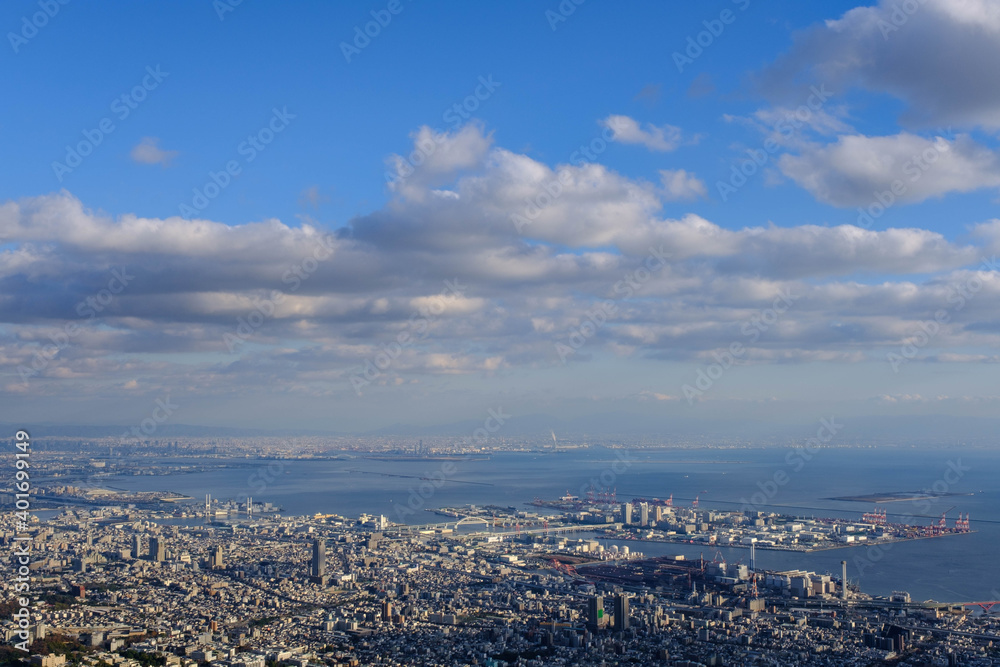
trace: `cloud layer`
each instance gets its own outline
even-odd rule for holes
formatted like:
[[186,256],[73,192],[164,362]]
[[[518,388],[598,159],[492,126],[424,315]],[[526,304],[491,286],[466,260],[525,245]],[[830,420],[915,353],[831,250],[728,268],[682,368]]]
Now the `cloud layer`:
[[[660,172],[659,183],[628,178],[598,163],[548,165],[498,146],[478,124],[447,135],[422,128],[414,134],[414,151],[434,152],[418,166],[407,156],[392,157],[393,195],[387,206],[331,232],[312,220],[296,226],[274,219],[228,225],[208,220],[103,216],[66,191],[0,204],[0,320],[0,363],[10,393],[57,394],[86,390],[112,396],[141,387],[182,387],[202,395],[226,395],[253,387],[312,395],[351,396],[358,369],[392,351],[373,384],[411,384],[429,376],[487,375],[562,365],[557,343],[566,344],[601,303],[612,302],[616,309],[567,360],[572,365],[606,357],[702,361],[739,340],[747,345],[746,363],[885,360],[942,308],[951,315],[922,354],[922,360],[962,364],[982,358],[1000,342],[1000,282],[982,261],[1000,246],[1000,220],[970,226],[975,245],[962,245],[923,229],[866,230],[851,226],[759,226],[731,229],[696,215],[664,217],[663,202],[705,195],[704,185],[684,170]],[[816,195],[840,204],[862,200],[871,181],[850,174],[852,161],[836,151],[863,150],[865,142],[844,139],[827,150],[824,162],[844,165],[839,175],[810,162],[787,165]],[[957,138],[945,153],[955,183],[975,154]],[[882,152],[902,156],[929,144],[915,136],[890,139]],[[765,319],[777,299],[790,294],[794,303],[776,322]],[[958,310],[954,300],[974,277],[981,283]],[[933,196],[934,188],[925,184],[920,197]]]

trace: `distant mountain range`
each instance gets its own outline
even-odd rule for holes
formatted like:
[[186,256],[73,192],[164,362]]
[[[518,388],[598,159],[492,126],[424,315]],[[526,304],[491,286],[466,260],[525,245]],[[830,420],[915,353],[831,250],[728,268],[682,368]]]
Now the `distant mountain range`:
[[[152,435],[143,437],[150,440],[161,440],[179,437],[262,437],[316,435],[337,435],[328,432],[320,431],[280,431],[261,429],[180,424],[160,424]],[[20,424],[16,426],[7,424],[0,424],[0,433],[8,433],[12,435],[19,429],[23,428],[29,431],[33,439],[52,437],[102,438],[121,436],[129,431],[131,426],[117,425]]]
[[[684,419],[617,412],[591,415],[570,420],[539,414],[512,417],[492,435],[496,437],[524,437],[549,439],[554,432],[557,442],[577,442],[591,438],[612,439],[619,437],[631,439],[709,441],[721,439],[751,443],[785,443],[803,440],[814,435],[819,427],[819,416],[814,420],[797,424],[777,424],[765,421]],[[870,443],[875,444],[958,444],[969,443],[984,444],[996,441],[1000,432],[1000,418],[923,415],[919,416],[873,416],[837,418],[836,422],[844,426],[830,444]],[[396,424],[372,431],[352,433],[306,429],[286,430],[179,424],[161,424],[149,438],[161,440],[179,437],[291,437],[314,436],[427,437],[471,437],[483,424],[483,420],[466,420],[457,422],[427,426]],[[98,438],[121,436],[130,427],[119,425],[80,425],[39,424],[28,427],[33,438],[56,437]],[[21,425],[0,424],[0,433],[13,434]]]

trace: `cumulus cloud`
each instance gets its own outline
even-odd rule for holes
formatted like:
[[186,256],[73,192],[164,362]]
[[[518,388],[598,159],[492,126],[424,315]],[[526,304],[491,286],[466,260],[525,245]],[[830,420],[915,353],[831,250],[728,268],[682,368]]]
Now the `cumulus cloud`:
[[[435,153],[405,178],[385,207],[354,219],[334,234],[313,225],[266,220],[229,225],[209,220],[102,215],[66,191],[0,204],[0,309],[0,370],[17,379],[20,368],[38,366],[31,392],[67,392],[97,383],[107,392],[154,391],[166,386],[223,394],[264,386],[295,394],[351,395],[350,372],[406,333],[410,340],[378,382],[390,386],[424,377],[498,373],[561,363],[553,345],[577,327],[596,303],[613,299],[617,310],[574,361],[603,356],[697,360],[744,338],[743,328],[784,294],[794,294],[794,306],[747,348],[752,363],[851,362],[875,358],[898,345],[939,308],[1000,237],[996,221],[973,227],[969,246],[924,229],[864,230],[854,226],[762,225],[731,229],[700,216],[663,217],[663,201],[704,194],[704,185],[686,170],[665,171],[660,185],[630,178],[597,163],[549,165],[498,146],[478,125],[442,135],[416,132],[414,149],[432,139]],[[926,355],[940,361],[967,359],[1000,342],[994,314],[1000,307],[1000,281],[985,280],[973,301],[944,326]],[[72,323],[80,327],[57,353],[38,361],[42,350]],[[653,256],[664,257],[641,283],[629,284]],[[225,340],[256,321],[233,351]],[[116,272],[130,276],[124,289],[111,290]],[[676,392],[649,394],[649,399],[668,402]]]
[[387,174],[390,190],[403,197],[422,198],[428,195],[428,187],[446,182],[460,170],[471,169],[480,165],[487,154],[492,144],[492,137],[484,133],[481,124],[471,123],[452,133],[436,131],[425,125],[412,134],[413,150],[406,155],[393,155],[386,161],[391,171]]
[[905,3],[894,0],[882,0],[876,5],[851,9],[837,20],[831,20],[800,33],[790,51],[758,75],[757,82],[762,90],[778,99],[786,99],[802,80],[821,82],[839,92],[855,87],[895,96],[908,104],[902,120],[927,126],[948,126],[1000,128],[1000,8],[994,0],[923,0]]
[[159,147],[159,139],[155,137],[143,137],[138,145],[133,147],[130,153],[131,158],[136,162],[142,164],[159,164],[163,166],[169,166],[170,162],[180,153],[178,151],[170,150],[164,150]]
[[880,193],[891,192],[893,201],[904,203],[915,203],[954,192],[968,192],[984,188],[1000,188],[1000,156],[963,135],[951,140],[940,137],[929,139],[905,132],[893,136],[871,137],[857,134],[842,136],[834,143],[823,146],[813,145],[803,150],[797,155],[785,154],[778,160],[781,171],[822,202],[843,207],[866,206],[876,201]]
[[682,169],[677,170],[661,170],[660,174],[663,187],[664,200],[672,201],[686,200],[707,197],[707,189],[703,181]]
[[682,132],[680,128],[670,125],[657,126],[647,123],[643,126],[637,121],[627,116],[621,115],[611,115],[599,122],[602,126],[612,131],[612,140],[621,143],[642,145],[651,151],[668,152],[675,150],[680,144],[682,139]]

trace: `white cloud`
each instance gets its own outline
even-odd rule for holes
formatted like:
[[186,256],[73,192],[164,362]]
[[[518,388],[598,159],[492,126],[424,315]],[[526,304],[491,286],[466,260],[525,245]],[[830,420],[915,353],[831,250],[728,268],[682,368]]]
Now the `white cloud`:
[[[107,392],[154,391],[166,384],[228,393],[259,385],[293,393],[353,392],[344,375],[412,327],[415,314],[438,312],[382,379],[388,385],[428,375],[484,374],[559,363],[553,344],[577,325],[596,302],[614,298],[618,310],[587,344],[586,355],[697,360],[742,338],[741,328],[785,291],[797,295],[794,304],[745,355],[753,363],[854,362],[878,357],[913,334],[922,320],[949,303],[951,284],[964,284],[984,251],[1000,243],[1000,222],[986,222],[970,230],[975,245],[961,245],[925,229],[864,230],[853,226],[752,226],[730,230],[699,215],[663,218],[662,202],[680,195],[699,194],[699,182],[685,170],[664,172],[662,185],[630,179],[600,164],[548,165],[490,144],[487,136],[476,127],[441,138],[457,151],[432,162],[433,177],[416,175],[383,209],[356,218],[330,237],[311,225],[291,226],[275,219],[231,225],[205,220],[108,216],[89,210],[68,191],[0,204],[0,234],[8,239],[0,258],[0,371],[15,376],[68,320],[84,325],[71,344],[48,362],[32,391],[64,391],[99,382]],[[925,360],[954,361],[976,358],[1000,343],[1000,282],[985,281],[973,300],[946,325],[925,351]],[[136,276],[99,314],[100,328],[81,320],[75,306],[106,287],[113,268]],[[240,354],[230,355],[222,338],[276,292],[283,294]],[[629,299],[615,288],[647,260],[652,246],[671,255]],[[328,249],[293,289],[289,279],[320,247]],[[526,202],[536,206],[519,234],[510,215],[525,212]],[[460,282],[462,297],[444,296],[445,280]],[[858,281],[865,275],[880,277],[876,285]],[[663,402],[677,392],[649,396]]]
[[480,166],[492,144],[492,137],[484,133],[482,124],[471,123],[454,132],[436,132],[426,125],[411,134],[413,149],[406,155],[392,155],[387,161],[391,171],[390,190],[403,197],[415,198],[427,195],[426,187],[446,182],[459,171]]
[[155,137],[143,137],[138,145],[133,147],[130,153],[131,158],[136,162],[142,164],[159,164],[163,166],[169,166],[170,162],[179,154],[178,151],[159,149],[159,139]]
[[797,155],[785,154],[778,160],[782,172],[822,202],[842,207],[867,206],[877,202],[880,193],[889,192],[894,202],[915,203],[954,192],[969,192],[980,189],[1000,187],[1000,157],[994,152],[977,144],[964,134],[950,141],[942,137],[930,139],[904,132],[893,136],[872,137],[857,135],[842,136],[834,143],[823,146],[813,144],[805,148]]
[[625,115],[610,115],[599,123],[613,132],[612,140],[620,143],[631,144],[640,144],[652,151],[669,152],[674,150],[680,145],[682,138],[681,128],[669,125],[657,126],[648,123],[643,127],[635,120]]
[[677,170],[660,170],[660,174],[663,187],[664,200],[672,201],[687,200],[707,197],[707,189],[703,181],[682,169]]
[[894,0],[882,0],[877,5],[851,9],[837,20],[830,20],[798,35],[791,50],[757,77],[762,89],[771,95],[784,99],[794,94],[798,81],[804,78],[821,82],[839,92],[857,86],[879,93],[887,93],[907,102],[904,121],[925,125],[1000,128],[1000,7],[995,0],[923,0],[905,3]]

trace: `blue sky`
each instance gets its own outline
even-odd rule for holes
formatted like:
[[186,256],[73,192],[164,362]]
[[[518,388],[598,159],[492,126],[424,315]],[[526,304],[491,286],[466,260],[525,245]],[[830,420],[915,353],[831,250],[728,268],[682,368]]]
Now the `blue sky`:
[[[1000,237],[994,218],[1000,181],[997,9],[994,3],[927,0],[912,14],[893,14],[893,6],[838,2],[576,3],[307,2],[43,3],[17,1],[0,6],[2,77],[11,99],[0,111],[0,220],[4,404],[36,421],[128,423],[142,419],[158,396],[187,397],[178,422],[346,430],[468,419],[495,404],[567,418],[607,410],[711,420],[721,414],[793,421],[805,414],[994,414],[998,290],[986,265]],[[613,287],[647,261],[650,247],[662,247],[672,260],[626,296]],[[427,328],[376,374],[364,366],[422,317]],[[134,275],[90,318],[77,305],[99,294],[123,265]],[[694,384],[734,342],[748,346],[707,390]],[[511,223],[552,183],[560,192],[523,230]],[[573,339],[584,343],[560,354],[595,306],[610,298],[617,311]],[[277,293],[276,306],[243,336],[237,327]],[[379,17],[385,23],[365,45],[354,36]],[[767,312],[783,292],[797,295],[786,310]],[[449,278],[468,286],[461,295],[442,293]],[[89,152],[75,167],[68,153],[82,144]],[[62,344],[50,342],[73,323],[81,326]],[[303,267],[327,233],[322,259]],[[777,318],[750,340],[761,316]],[[437,149],[423,161],[419,142]],[[876,213],[866,225],[858,208]]]

